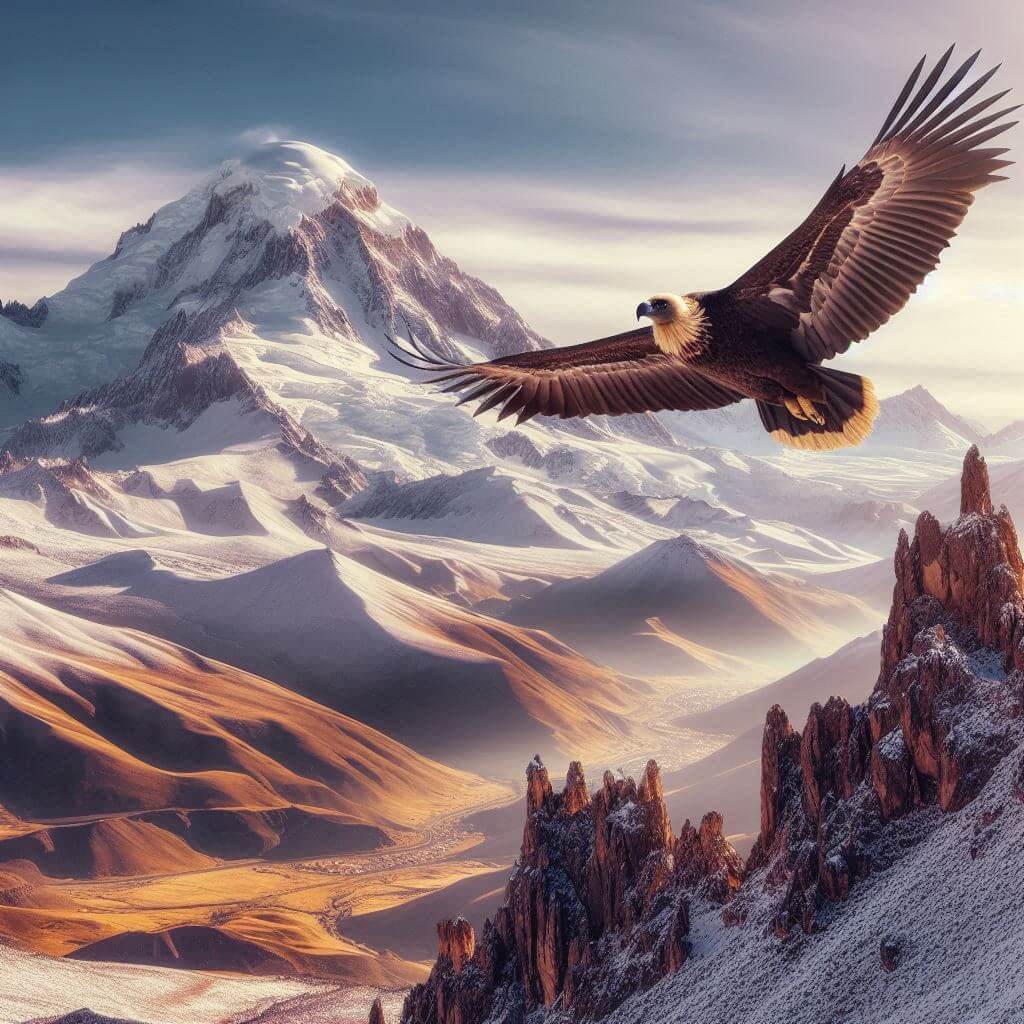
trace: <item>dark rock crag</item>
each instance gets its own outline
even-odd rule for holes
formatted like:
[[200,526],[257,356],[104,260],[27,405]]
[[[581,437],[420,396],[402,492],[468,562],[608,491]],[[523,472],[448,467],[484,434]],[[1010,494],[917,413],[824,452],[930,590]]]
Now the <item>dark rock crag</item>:
[[600,788],[591,796],[579,762],[571,764],[563,791],[556,793],[538,757],[527,768],[527,814],[521,858],[508,884],[504,903],[477,941],[469,924],[461,919],[439,924],[439,957],[427,982],[412,989],[404,1008],[402,1021],[462,1024],[490,1019],[516,1021],[538,1007],[557,1007],[581,1018],[602,1018],[634,992],[648,987],[684,963],[689,953],[690,898],[723,902],[741,882],[743,864],[722,833],[722,817],[711,812],[696,828],[687,821],[679,838],[672,834],[658,766],[651,760],[640,782],[606,773]]
[[[687,821],[676,838],[669,823],[657,764],[650,762],[640,783],[606,773],[601,787],[591,796],[578,763],[571,764],[563,791],[556,793],[538,757],[527,768],[527,815],[521,855],[507,886],[503,904],[478,937],[464,920],[439,925],[439,957],[427,981],[411,990],[403,1008],[402,1024],[520,1024],[541,1009],[574,1021],[601,1019],[629,997],[684,966],[691,954],[690,907],[719,905],[727,926],[764,928],[766,942],[789,940],[796,930],[813,935],[859,882],[906,851],[891,837],[899,819],[924,808],[921,828],[974,799],[1007,749],[1006,737],[1024,696],[1024,566],[1010,515],[992,504],[986,466],[975,446],[964,460],[961,517],[945,529],[926,511],[917,522],[913,540],[901,532],[896,553],[896,583],[891,613],[883,635],[880,672],[873,694],[859,707],[836,697],[812,706],[802,732],[796,731],[779,705],[769,711],[763,736],[760,834],[745,866],[724,837],[722,817],[711,811],[697,827]],[[878,942],[879,967],[888,973],[899,969],[903,940],[886,935]],[[998,826],[997,813],[989,815],[969,856],[984,856],[984,830]],[[1024,801],[1024,761],[1020,762],[1015,793]]]
[[767,867],[766,880],[782,890],[773,929],[782,938],[798,925],[807,933],[818,929],[831,903],[845,899],[852,885],[892,857],[885,844],[885,824],[920,807],[937,806],[942,812],[957,811],[975,797],[1006,750],[1009,719],[1020,714],[1024,652],[1024,569],[1014,525],[1005,507],[994,509],[985,461],[973,446],[964,461],[960,518],[944,529],[928,511],[920,514],[912,540],[902,531],[897,544],[893,604],[883,634],[880,675],[867,703],[853,708],[838,697],[812,707],[802,734],[794,731],[780,707],[768,712],[762,763],[762,830],[747,868]]
[[4,304],[0,302],[0,315],[23,327],[38,328],[42,326],[49,313],[49,307],[44,299],[40,299],[30,307],[16,300],[12,300]]
[[379,996],[374,999],[371,1005],[368,1017],[368,1024],[385,1024],[385,1017],[381,1000]]

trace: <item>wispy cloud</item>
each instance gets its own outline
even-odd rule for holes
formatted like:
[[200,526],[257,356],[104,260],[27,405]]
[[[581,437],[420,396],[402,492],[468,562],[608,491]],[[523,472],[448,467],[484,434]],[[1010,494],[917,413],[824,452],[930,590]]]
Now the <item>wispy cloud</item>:
[[79,150],[39,164],[0,168],[0,196],[4,197],[3,230],[0,240],[0,296],[28,301],[58,290],[90,264],[110,253],[121,231],[139,221],[146,219],[156,208],[184,194],[202,172],[177,163],[162,150],[148,154],[140,151],[129,158],[125,153]]
[[293,138],[295,133],[285,125],[273,124],[262,124],[251,126],[238,133],[234,138],[240,148],[245,149],[271,143],[284,141]]

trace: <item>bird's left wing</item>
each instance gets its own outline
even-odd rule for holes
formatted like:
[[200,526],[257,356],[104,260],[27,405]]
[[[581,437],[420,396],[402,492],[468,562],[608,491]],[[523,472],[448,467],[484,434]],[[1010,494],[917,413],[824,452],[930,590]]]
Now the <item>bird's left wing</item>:
[[1016,123],[999,123],[1014,107],[988,113],[1005,91],[966,106],[999,68],[994,68],[956,93],[979,54],[975,53],[940,86],[952,47],[914,91],[925,61],[921,60],[901,92],[872,146],[852,170],[840,173],[807,219],[772,251],[723,292],[749,315],[788,327],[792,346],[806,360],[817,362],[834,357],[865,338],[900,310],[937,262],[964,218],[977,189],[1002,178],[996,172],[1011,162],[999,159],[1006,149],[983,148],[985,143]]
[[479,401],[475,415],[500,405],[499,419],[518,413],[517,425],[539,414],[567,418],[597,414],[614,415],[664,410],[702,410],[719,408],[739,401],[745,396],[720,385],[678,359],[664,354],[656,345],[649,327],[569,347],[531,351],[474,364],[461,364],[443,361],[409,333],[409,348],[388,337],[396,351],[391,354],[403,364],[430,374],[429,382],[444,383],[444,391],[461,392],[459,403]]

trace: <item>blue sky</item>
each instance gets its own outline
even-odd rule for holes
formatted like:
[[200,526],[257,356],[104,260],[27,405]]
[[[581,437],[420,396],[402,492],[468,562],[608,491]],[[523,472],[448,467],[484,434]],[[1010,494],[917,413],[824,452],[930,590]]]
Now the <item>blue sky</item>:
[[[342,3],[320,0],[233,2],[8,2],[4,4],[3,145],[0,149],[0,295],[28,298],[58,289],[69,276],[108,251],[119,230],[185,190],[215,164],[264,138],[301,138],[338,153],[377,182],[386,198],[418,220],[453,257],[504,291],[537,327],[560,342],[620,327],[638,292],[709,287],[729,281],[805,214],[841,163],[859,157],[915,60],[956,40],[964,55],[983,45],[987,66],[1002,59],[1001,85],[1024,84],[1024,48],[1019,17],[1009,0],[974,3],[969,15],[960,0],[902,3],[583,3]],[[909,385],[926,372],[934,382],[961,357],[952,334],[977,327],[962,307],[983,289],[984,330],[1002,335],[1018,326],[1024,303],[1012,262],[1020,266],[1024,192],[1015,180],[984,193],[949,261],[959,275],[922,297],[923,314],[898,327],[902,341],[870,356],[894,364],[893,379]],[[944,324],[944,355],[937,367],[931,336]],[[999,347],[1022,376],[1017,350]],[[947,374],[970,405],[961,376]]]

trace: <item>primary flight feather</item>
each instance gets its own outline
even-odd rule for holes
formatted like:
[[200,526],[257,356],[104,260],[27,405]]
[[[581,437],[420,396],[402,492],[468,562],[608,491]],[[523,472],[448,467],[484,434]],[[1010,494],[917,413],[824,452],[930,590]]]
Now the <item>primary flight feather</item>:
[[849,172],[843,169],[802,224],[732,284],[716,291],[653,295],[636,308],[637,319],[649,318],[650,326],[578,345],[523,353],[467,366],[441,360],[410,333],[411,348],[397,346],[396,358],[460,393],[460,403],[479,401],[475,414],[500,406],[499,420],[517,413],[517,424],[537,415],[568,417],[719,408],[751,397],[765,427],[778,442],[795,448],[829,450],[858,444],[869,434],[878,411],[873,385],[867,378],[821,365],[864,339],[899,311],[940,258],[980,188],[1000,179],[1006,150],[984,144],[1017,123],[1004,120],[1017,106],[991,111],[1008,90],[969,104],[999,69],[995,68],[957,91],[979,56],[975,53],[940,84],[953,50],[951,46],[918,86],[925,59],[912,72],[869,150]]

